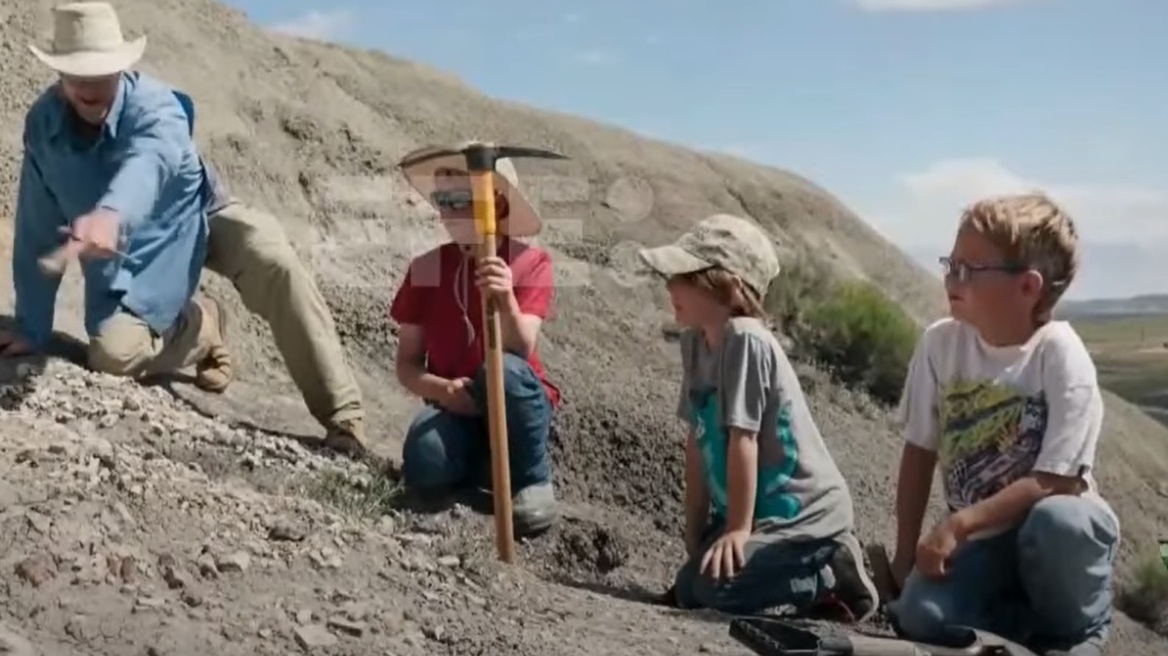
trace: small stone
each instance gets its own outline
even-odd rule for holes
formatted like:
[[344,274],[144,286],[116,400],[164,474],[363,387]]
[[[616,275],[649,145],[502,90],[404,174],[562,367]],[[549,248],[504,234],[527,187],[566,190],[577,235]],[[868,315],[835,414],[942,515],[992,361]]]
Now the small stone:
[[296,627],[294,631],[295,640],[300,647],[306,651],[319,648],[325,648],[333,646],[338,643],[338,638],[328,631],[327,627],[317,624],[311,625]]
[[200,575],[204,578],[209,579],[217,579],[220,573],[215,561],[210,554],[204,553],[198,558],[197,563]]
[[52,520],[45,515],[35,511],[28,511],[25,516],[30,526],[35,530],[43,535],[48,535],[52,525]]
[[296,615],[296,622],[301,625],[307,625],[311,623],[313,618],[313,614],[311,610],[303,609],[298,611]]
[[17,564],[15,573],[35,587],[39,587],[56,575],[56,567],[51,557],[46,554],[38,554],[29,557]]
[[163,598],[146,596],[137,598],[136,605],[143,608],[160,608],[166,605],[166,600]]
[[81,615],[75,615],[69,619],[64,628],[65,632],[71,637],[81,642],[86,642],[88,639],[88,628],[86,618]]
[[434,625],[430,626],[423,627],[423,633],[427,639],[438,642],[442,641],[445,636],[444,628],[440,625]]
[[333,617],[328,620],[327,624],[328,628],[342,632],[355,637],[361,637],[368,628],[363,622],[352,621],[342,617]]
[[455,555],[449,555],[438,558],[437,563],[439,566],[451,568],[457,567],[461,565],[461,558]]
[[135,582],[137,570],[137,563],[133,556],[126,556],[121,559],[118,571],[118,576],[124,583],[131,584]]
[[184,589],[180,596],[183,603],[192,608],[196,608],[204,604],[204,600],[201,594],[189,589]]
[[392,535],[396,529],[396,520],[391,515],[383,515],[378,522],[378,530],[387,535]]
[[219,572],[234,572],[243,573],[247,571],[250,566],[251,558],[249,554],[245,551],[237,551],[229,555],[215,560],[215,565]]
[[307,535],[307,531],[300,526],[288,520],[282,519],[276,522],[271,528],[268,535],[269,539],[276,541],[284,541],[299,542],[304,540]]
[[163,578],[170,589],[178,589],[186,587],[190,581],[189,576],[180,568],[176,565],[169,564],[163,567],[162,572]]

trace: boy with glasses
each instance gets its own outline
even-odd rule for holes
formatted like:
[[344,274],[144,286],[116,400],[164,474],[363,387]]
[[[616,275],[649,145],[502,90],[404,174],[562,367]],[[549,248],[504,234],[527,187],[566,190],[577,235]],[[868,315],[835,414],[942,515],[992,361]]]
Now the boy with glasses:
[[406,432],[402,466],[406,486],[427,497],[489,486],[491,478],[483,348],[482,301],[492,295],[498,309],[503,352],[504,393],[515,530],[522,536],[549,529],[557,514],[547,443],[553,410],[559,402],[559,390],[548,380],[536,351],[540,329],[549,312],[554,292],[552,265],[548,253],[516,239],[537,235],[542,222],[521,192],[513,163],[500,158],[494,178],[499,238],[496,254],[477,264],[474,253],[479,239],[474,225],[470,179],[460,155],[429,160],[403,171],[412,185],[435,207],[451,241],[413,259],[390,307],[389,316],[399,324],[396,374],[403,386],[426,401]]
[[[1118,518],[1100,495],[1093,474],[1104,407],[1090,354],[1069,322],[1051,320],[1052,309],[1071,283],[1078,268],[1078,236],[1070,216],[1042,194],[1025,194],[982,200],[964,211],[950,257],[941,258],[952,315],[925,330],[910,364],[900,410],[906,441],[900,465],[896,507],[898,535],[892,574],[904,591],[889,609],[901,631],[912,640],[937,641],[947,626],[962,625],[994,633],[1032,647],[1045,655],[1100,656],[1110,623],[1112,571],[1120,535]],[[921,526],[938,463],[949,514],[921,539]]]

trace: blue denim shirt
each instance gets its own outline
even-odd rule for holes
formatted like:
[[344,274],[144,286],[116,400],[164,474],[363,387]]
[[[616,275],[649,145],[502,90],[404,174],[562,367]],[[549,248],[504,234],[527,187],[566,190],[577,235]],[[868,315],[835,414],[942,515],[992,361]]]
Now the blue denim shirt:
[[191,135],[192,121],[170,86],[139,72],[124,73],[112,108],[96,139],[87,142],[76,129],[73,116],[55,85],[36,99],[25,118],[24,153],[17,200],[13,254],[16,318],[20,332],[34,347],[41,348],[51,335],[60,277],[42,274],[36,261],[65,242],[59,231],[78,217],[101,207],[119,213],[122,251],[131,257],[82,260],[85,289],[85,328],[92,338],[103,321],[122,308],[143,319],[159,335],[169,330],[197,288],[206,253],[208,229],[205,201],[203,196],[204,172]]

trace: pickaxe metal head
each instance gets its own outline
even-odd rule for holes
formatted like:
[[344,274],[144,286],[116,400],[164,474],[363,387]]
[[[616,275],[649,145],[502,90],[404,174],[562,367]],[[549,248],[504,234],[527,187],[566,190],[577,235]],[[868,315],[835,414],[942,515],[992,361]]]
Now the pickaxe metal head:
[[473,172],[493,171],[499,159],[534,158],[566,160],[570,158],[552,151],[530,147],[502,145],[491,142],[467,141],[456,145],[447,147],[432,147],[413,152],[402,159],[399,165],[403,169],[417,166],[429,160],[461,154],[465,159],[467,170]]

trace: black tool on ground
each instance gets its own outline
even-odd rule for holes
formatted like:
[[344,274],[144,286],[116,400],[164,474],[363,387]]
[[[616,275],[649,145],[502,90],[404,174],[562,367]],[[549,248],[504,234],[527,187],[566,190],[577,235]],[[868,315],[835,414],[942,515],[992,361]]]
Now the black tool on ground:
[[963,627],[952,627],[939,645],[918,643],[900,638],[875,636],[857,633],[821,633],[779,618],[758,616],[745,616],[732,619],[729,629],[730,636],[760,656],[1036,656],[1033,652],[1019,645],[993,635]]

